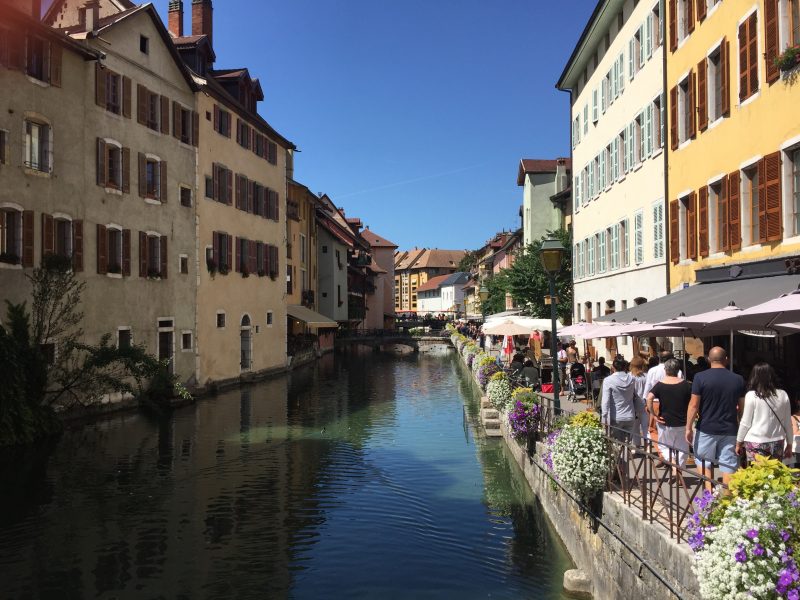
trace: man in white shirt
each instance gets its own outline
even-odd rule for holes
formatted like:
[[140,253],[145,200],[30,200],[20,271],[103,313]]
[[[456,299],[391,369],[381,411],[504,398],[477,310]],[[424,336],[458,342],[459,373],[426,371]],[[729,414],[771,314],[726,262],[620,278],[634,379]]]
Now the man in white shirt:
[[[664,364],[668,360],[674,358],[672,351],[664,350],[659,355],[659,363],[657,366],[650,368],[647,372],[644,390],[644,397],[645,399],[654,386],[664,378],[665,374],[665,368]],[[678,371],[678,377],[683,379],[682,371]]]
[[563,344],[559,343],[557,357],[561,383],[560,388],[560,395],[565,395],[566,393],[565,386],[566,388],[566,369],[568,362],[568,356],[566,351],[563,346]]

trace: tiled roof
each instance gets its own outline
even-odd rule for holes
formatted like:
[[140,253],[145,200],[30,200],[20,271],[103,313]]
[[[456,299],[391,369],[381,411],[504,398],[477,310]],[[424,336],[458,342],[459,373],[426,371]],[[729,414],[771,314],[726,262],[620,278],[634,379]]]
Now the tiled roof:
[[555,173],[558,164],[564,164],[567,169],[571,170],[571,158],[558,158],[556,159],[521,159],[518,171],[517,185],[520,186],[524,184],[524,176],[528,173]]
[[396,259],[395,270],[419,269],[432,268],[450,268],[455,269],[465,254],[464,250],[416,249],[407,253],[407,256]]
[[463,272],[458,272],[445,276],[447,277],[440,287],[460,285],[466,283],[469,279],[469,273]]
[[193,45],[197,43],[208,36],[204,34],[200,35],[195,35],[176,37],[173,38],[173,43],[177,46],[182,46]]
[[421,292],[435,290],[441,287],[444,281],[449,278],[449,275],[440,275],[442,276],[437,276],[430,279],[424,284],[417,288],[417,293]]
[[365,228],[361,233],[362,236],[367,242],[371,247],[397,248],[397,245],[390,241],[373,232],[369,228]]
[[[132,5],[131,7],[119,12],[99,18],[95,28],[98,31],[123,19],[133,13],[138,11],[145,6]],[[60,29],[69,34],[84,32],[85,26],[77,25],[67,27]]]

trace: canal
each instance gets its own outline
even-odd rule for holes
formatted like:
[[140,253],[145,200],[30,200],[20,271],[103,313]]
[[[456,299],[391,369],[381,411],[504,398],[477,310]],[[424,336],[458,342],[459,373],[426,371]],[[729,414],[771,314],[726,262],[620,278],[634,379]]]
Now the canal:
[[478,398],[454,354],[441,353],[400,356],[384,354],[328,355],[312,367],[198,402],[164,419],[129,413],[66,432],[51,451],[5,461],[0,472],[0,598],[461,598],[561,598],[562,573],[571,567],[568,557],[502,442],[478,437]]

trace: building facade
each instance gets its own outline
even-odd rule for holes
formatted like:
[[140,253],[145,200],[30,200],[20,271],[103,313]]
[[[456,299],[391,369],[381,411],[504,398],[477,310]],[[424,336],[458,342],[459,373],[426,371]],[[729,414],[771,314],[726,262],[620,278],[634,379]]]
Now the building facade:
[[[573,234],[574,320],[588,321],[647,301],[667,293],[667,270],[665,253],[664,148],[664,121],[662,8],[658,1],[609,0],[599,2],[556,86],[570,92],[573,158]],[[625,343],[616,350],[630,357],[634,350]]]
[[[318,273],[317,260],[317,230],[316,209],[318,202],[317,197],[305,186],[291,179],[288,183],[288,192],[286,208],[286,306],[303,306],[315,312],[316,307],[317,277]],[[289,322],[289,334],[303,333],[308,325]]]
[[416,249],[406,251],[397,251],[394,256],[395,286],[395,312],[416,312],[418,308],[417,297],[417,289],[432,277],[456,272],[459,263],[466,253],[462,250]]
[[552,198],[570,187],[572,172],[571,160],[567,158],[555,159],[521,159],[518,170],[517,185],[523,188],[522,222],[523,240],[525,246],[541,239],[550,231],[558,230],[564,226],[564,208],[559,202],[554,202]]
[[670,286],[675,290],[699,281],[702,270],[741,265],[800,256],[800,121],[797,117],[800,91],[795,83],[799,65],[776,66],[776,61],[788,47],[800,45],[800,2],[796,0],[736,0],[693,2],[670,0],[667,33],[667,84],[669,88],[668,216],[669,234]]
[[320,198],[320,204],[317,210],[318,236],[318,288],[319,294],[317,306],[320,313],[342,325],[346,325],[348,321],[348,254],[354,246],[354,237],[350,229],[341,223],[344,219],[337,220],[338,210],[326,195]]
[[369,245],[372,261],[369,269],[373,272],[373,291],[367,295],[367,317],[365,325],[367,329],[393,329],[395,318],[395,287],[394,264],[394,253],[397,249],[397,245],[367,228],[361,232],[361,237]]

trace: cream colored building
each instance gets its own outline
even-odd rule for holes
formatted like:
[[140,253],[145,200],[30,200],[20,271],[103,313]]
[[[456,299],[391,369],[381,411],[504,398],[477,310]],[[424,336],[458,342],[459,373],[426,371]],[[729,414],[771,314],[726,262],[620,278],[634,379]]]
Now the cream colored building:
[[372,291],[367,293],[367,314],[364,327],[368,329],[390,329],[394,328],[395,312],[395,294],[394,255],[397,245],[366,227],[360,234],[363,240],[369,245],[372,261],[369,267],[373,280]]
[[[663,16],[659,0],[606,0],[599,3],[561,75],[557,87],[571,93],[573,163],[573,235],[574,319],[588,321],[659,297],[667,293],[667,272],[665,251],[664,144],[663,46],[662,42]],[[619,339],[618,352],[630,358],[634,349]]]
[[4,150],[0,167],[0,204],[3,214],[4,253],[19,239],[22,264],[0,264],[0,288],[3,298],[18,301],[28,296],[24,270],[39,264],[44,254],[70,255],[74,269],[86,283],[82,305],[86,338],[92,343],[108,332],[119,345],[143,344],[149,352],[167,361],[182,381],[192,385],[196,380],[194,303],[184,300],[195,296],[197,274],[194,239],[195,137],[183,141],[172,135],[176,105],[187,110],[190,123],[194,104],[193,81],[177,55],[152,4],[105,15],[106,2],[98,2],[59,21],[66,28],[56,31],[3,10],[0,25],[21,41],[11,46],[26,48],[25,59],[11,69],[0,65],[0,136]]

